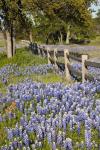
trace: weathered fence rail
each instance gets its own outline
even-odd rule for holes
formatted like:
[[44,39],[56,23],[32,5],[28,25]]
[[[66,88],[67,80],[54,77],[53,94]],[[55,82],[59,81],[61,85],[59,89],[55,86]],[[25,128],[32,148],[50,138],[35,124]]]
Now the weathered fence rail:
[[[82,82],[83,82],[87,79],[92,80],[94,80],[94,77],[91,75],[90,74],[88,70],[88,66],[93,67],[100,68],[100,60],[94,59],[94,60],[89,59],[89,58],[88,54],[83,54],[76,52],[69,51],[68,49],[58,48],[51,46],[52,47],[39,46],[41,45],[37,46],[38,52],[38,54],[48,58],[48,62],[50,65],[50,63],[54,64],[56,71],[58,68],[61,69],[63,71],[65,71],[66,78],[69,80],[71,79],[71,75],[77,76],[81,78],[82,78]],[[82,69],[80,70],[76,70],[71,64],[71,60],[74,60],[80,62],[82,65]],[[58,61],[59,56],[64,58],[64,62],[63,63]]]
[[87,66],[93,67],[100,68],[100,60],[96,59],[95,60],[93,59],[89,59],[85,62],[86,66]]

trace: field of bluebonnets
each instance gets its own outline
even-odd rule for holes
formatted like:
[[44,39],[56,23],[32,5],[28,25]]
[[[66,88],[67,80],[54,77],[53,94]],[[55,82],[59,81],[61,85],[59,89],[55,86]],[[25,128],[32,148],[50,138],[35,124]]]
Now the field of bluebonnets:
[[[95,76],[95,80],[92,82],[87,81],[86,83],[76,82],[72,77],[72,83],[68,83],[64,82],[65,79],[62,72],[58,72],[58,74],[54,74],[54,67],[51,65],[47,65],[47,61],[46,58],[42,58],[39,56],[35,56],[26,50],[22,49],[18,50],[17,49],[17,53],[12,60],[7,60],[5,54],[0,54],[0,146],[1,150],[64,150],[100,150],[100,82],[97,77],[100,75],[100,69],[96,70],[93,68],[89,68],[92,75]],[[72,66],[77,69],[81,69],[81,64],[76,63]]]

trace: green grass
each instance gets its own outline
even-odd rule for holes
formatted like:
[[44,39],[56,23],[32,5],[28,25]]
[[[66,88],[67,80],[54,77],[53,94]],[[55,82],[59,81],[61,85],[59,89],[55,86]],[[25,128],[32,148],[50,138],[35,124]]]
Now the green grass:
[[90,41],[89,45],[100,46],[100,36],[97,36],[95,39],[91,40],[91,43]]
[[6,92],[6,88],[7,88],[4,84],[0,82],[0,93],[5,94]]
[[5,130],[6,126],[8,128],[14,128],[17,122],[19,122],[20,118],[22,114],[17,108],[14,113],[16,113],[16,118],[14,119],[10,119],[12,120],[7,119],[5,122],[0,123],[0,147],[3,145],[7,144],[8,146],[9,144],[9,143],[7,139],[7,132]]
[[20,82],[22,82],[26,79],[28,78],[34,80],[32,81],[40,82],[48,84],[49,83],[55,83],[60,82],[66,84],[70,84],[74,83],[71,81],[67,81],[65,77],[63,76],[58,75],[52,72],[51,73],[47,73],[46,75],[33,74],[29,76],[28,75],[26,76],[18,76],[10,75],[8,81],[7,85],[4,85],[4,84],[0,82],[0,93],[4,94],[4,96],[7,92],[7,87],[12,84],[16,84]]
[[29,66],[33,65],[46,64],[47,63],[47,59],[45,58],[43,58],[37,55],[33,55],[31,51],[29,49],[25,48],[21,48],[16,50],[16,54],[13,58],[7,59],[6,53],[4,52],[0,54],[0,67],[2,67],[7,64],[17,64],[19,66]]
[[15,76],[10,76],[9,81],[8,83],[11,84],[11,83],[15,84],[24,80],[27,78],[29,78],[33,80],[34,81],[47,83],[51,82],[49,83],[59,82],[57,81],[61,82],[65,79],[64,78],[59,76],[60,75],[57,75],[53,73],[49,73],[45,75],[34,74],[29,76],[21,76],[13,77]]
[[5,45],[5,44],[4,40],[0,40],[0,47],[4,47]]

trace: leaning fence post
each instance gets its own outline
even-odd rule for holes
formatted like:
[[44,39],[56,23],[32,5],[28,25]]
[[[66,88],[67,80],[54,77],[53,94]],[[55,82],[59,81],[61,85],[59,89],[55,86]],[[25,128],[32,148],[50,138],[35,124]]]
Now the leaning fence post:
[[57,61],[57,48],[55,48],[54,51],[54,62],[55,70],[57,71],[58,70]]
[[86,76],[88,70],[87,69],[86,64],[85,66],[85,62],[88,58],[88,55],[82,55],[82,81],[84,84]]
[[45,51],[44,53],[45,47],[43,47],[42,52],[42,56],[45,57]]
[[68,49],[65,49],[64,51],[64,55],[65,67],[65,72],[66,78],[67,80],[71,80],[71,77],[70,72],[68,66],[68,64],[70,64],[68,57],[69,53]]
[[50,52],[49,54],[50,50],[47,46],[47,52],[48,64],[51,64],[50,59]]

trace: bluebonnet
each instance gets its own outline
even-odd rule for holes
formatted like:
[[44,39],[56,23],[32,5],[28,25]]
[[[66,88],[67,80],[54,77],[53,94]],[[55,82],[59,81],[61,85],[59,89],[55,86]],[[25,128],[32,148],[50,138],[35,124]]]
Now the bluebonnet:
[[3,120],[1,113],[0,116],[0,122],[4,121]]
[[24,144],[28,147],[30,142],[29,139],[28,135],[25,133],[23,133],[23,140]]
[[85,137],[86,147],[89,149],[91,149],[91,130],[85,130]]
[[81,130],[81,126],[80,122],[77,122],[77,131],[79,135]]
[[13,146],[16,150],[18,146],[18,144],[16,137],[12,143]]
[[[14,141],[17,148],[22,147],[22,150],[25,145],[28,149],[33,146],[35,150],[39,147],[43,146],[45,139],[47,139],[47,141],[53,149],[58,148],[58,144],[62,150],[63,146],[65,150],[70,150],[74,149],[74,141],[67,136],[66,131],[69,127],[74,132],[76,126],[78,133],[80,133],[81,125],[85,125],[85,131],[86,131],[84,135],[85,139],[85,142],[78,143],[80,147],[84,149],[85,145],[87,148],[91,148],[92,144],[91,137],[92,137],[91,132],[92,127],[96,128],[99,132],[100,121],[99,117],[100,111],[100,102],[98,98],[95,102],[95,98],[94,96],[96,92],[95,89],[97,89],[92,87],[96,87],[100,84],[98,81],[94,83],[92,82],[87,82],[83,84],[81,83],[75,83],[75,85],[66,86],[62,84],[46,84],[34,82],[31,80],[27,79],[21,83],[16,84],[18,85],[13,85],[9,87],[7,95],[5,96],[0,97],[0,102],[5,104],[9,102],[11,102],[15,99],[16,104],[18,111],[22,111],[21,115],[22,114],[19,121],[15,126],[14,128],[8,128],[8,132],[7,133],[9,141],[13,141],[14,138],[17,138]],[[30,141],[30,133],[35,135],[35,137],[34,141]],[[16,144],[16,140],[18,141],[17,146]],[[59,130],[61,130],[61,135],[59,131]],[[36,98],[38,98],[37,100],[36,102]],[[4,118],[2,115],[0,116]]]
[[7,65],[1,68],[0,71],[0,76],[2,80],[1,81],[5,84],[7,84],[7,81],[10,75],[13,74],[14,76],[18,76],[23,75],[24,76],[25,75],[29,75],[30,76],[32,74],[48,74],[46,73],[50,70],[53,70],[53,66],[51,65],[46,64],[37,66],[32,66],[22,67],[24,68],[20,67],[19,67],[15,64],[11,64]]
[[60,145],[61,145],[63,141],[62,132],[60,130],[57,136],[57,144]]
[[47,138],[50,145],[52,142],[52,136],[51,132],[49,132],[47,134]]
[[56,150],[56,143],[54,141],[52,144],[52,150]]
[[7,129],[8,135],[8,139],[11,140],[12,140],[13,136],[14,138],[13,131],[12,129]]
[[66,140],[64,142],[64,149],[67,150],[73,150],[72,144],[72,140],[70,138],[66,138]]

